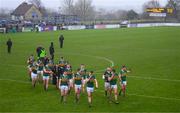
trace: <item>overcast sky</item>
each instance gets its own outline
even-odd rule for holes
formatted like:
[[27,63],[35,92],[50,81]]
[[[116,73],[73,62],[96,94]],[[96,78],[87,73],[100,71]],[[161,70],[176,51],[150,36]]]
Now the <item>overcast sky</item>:
[[[118,9],[126,9],[128,10],[133,9],[138,12],[141,12],[142,8],[142,5],[146,2],[151,0],[93,0],[93,5],[97,8],[104,8],[108,10],[109,8],[109,10]],[[0,8],[3,8],[14,9],[20,4],[24,1],[29,1],[27,0],[0,0]],[[61,1],[64,1],[62,0],[41,0],[46,7],[55,9],[56,11],[61,4]],[[164,6],[167,2],[167,0],[156,0],[159,1],[162,6]]]

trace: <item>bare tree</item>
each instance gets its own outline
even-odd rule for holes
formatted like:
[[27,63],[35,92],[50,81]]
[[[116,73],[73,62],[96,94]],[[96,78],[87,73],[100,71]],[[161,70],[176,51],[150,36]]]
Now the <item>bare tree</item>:
[[146,12],[146,9],[149,8],[159,8],[161,6],[159,2],[160,1],[154,0],[152,0],[144,4],[143,5],[143,11]]
[[169,0],[166,6],[168,8],[172,8],[173,10],[173,15],[169,15],[171,16],[174,16],[179,22],[180,20],[180,0]]
[[75,14],[80,16],[83,21],[85,21],[90,18],[92,18],[95,13],[94,14],[95,10],[94,12],[94,7],[92,5],[92,0],[77,0],[77,2],[75,4],[74,8]]
[[100,8],[96,10],[96,14],[95,19],[96,17],[95,22],[98,23],[118,23],[123,20],[127,20],[127,11],[125,10],[120,10],[122,9],[116,10],[107,10],[103,8]]
[[71,15],[73,14],[74,2],[74,0],[63,0],[62,9],[64,14]]
[[0,17],[1,19],[5,19],[10,18],[10,15],[11,11],[4,8],[0,8]]
[[180,11],[180,0],[174,0],[175,4],[175,6],[176,10]]
[[145,3],[144,2],[142,9],[143,7],[143,12],[141,16],[142,18],[149,19],[156,18],[154,17],[150,17],[148,13],[146,12],[147,10],[147,8],[158,8],[162,6],[160,5],[159,1],[155,0],[150,0],[152,1],[149,1]]
[[118,19],[121,20],[126,20],[127,18],[127,11],[125,10],[117,10],[116,13]]

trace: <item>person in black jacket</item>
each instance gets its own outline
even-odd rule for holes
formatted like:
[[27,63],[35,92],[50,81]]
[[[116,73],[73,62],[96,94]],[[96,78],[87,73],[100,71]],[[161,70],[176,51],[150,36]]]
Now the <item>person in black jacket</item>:
[[60,35],[59,40],[60,44],[60,48],[63,48],[64,36],[62,35]]
[[8,49],[8,53],[11,53],[12,42],[11,39],[9,39],[6,44],[8,48],[6,49]]
[[38,59],[40,58],[41,50],[44,49],[40,46],[36,48],[37,55]]
[[55,53],[53,43],[52,41],[51,44],[49,48],[49,52],[51,56],[51,60],[54,61],[54,51]]

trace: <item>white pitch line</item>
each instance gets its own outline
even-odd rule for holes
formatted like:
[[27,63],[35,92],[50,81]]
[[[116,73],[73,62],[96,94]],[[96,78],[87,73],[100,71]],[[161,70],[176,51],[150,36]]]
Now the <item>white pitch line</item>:
[[16,82],[20,83],[29,84],[30,82],[23,81],[10,79],[1,79],[0,77],[0,81],[7,81]]
[[[148,98],[158,99],[169,100],[173,101],[171,100],[176,101],[180,101],[180,99],[178,98],[170,98],[166,97],[152,96],[145,95],[137,94],[129,94],[129,93],[126,95],[132,96],[136,96]],[[0,81],[7,81],[20,83],[27,84],[31,84],[31,82],[22,81],[10,79],[0,79]],[[99,90],[101,92],[105,92],[103,90]]]
[[[138,94],[134,94],[130,93],[132,94],[127,93],[127,95],[131,96],[135,96],[149,98],[158,99],[169,100],[173,101],[171,100],[175,101],[173,100],[177,101],[180,101],[180,99],[178,98],[172,98],[164,97],[154,96],[144,95]],[[104,92],[104,90],[99,90],[100,92]]]
[[[180,80],[170,79],[159,78],[149,77],[143,77],[130,75],[129,74],[128,78],[133,78],[140,79],[151,80],[164,81],[169,81],[176,82],[180,82]],[[103,74],[103,71],[102,73],[100,72],[96,72],[96,74]]]
[[129,77],[132,78],[130,77],[140,79],[152,80],[165,81],[179,82],[180,82],[180,80],[168,79],[154,78],[150,77],[146,77],[132,76],[131,75],[127,77]]
[[78,55],[82,56],[93,57],[99,59],[105,60],[111,63],[111,66],[114,66],[114,62],[111,60],[105,57],[98,56],[90,55],[83,54],[77,53],[64,53],[67,54]]
[[153,96],[144,95],[136,94],[128,94],[126,95],[135,96],[144,97],[149,98],[158,99],[171,100],[180,101],[180,99],[178,98],[169,98],[165,97]]
[[[112,64],[109,66],[113,67],[114,66],[114,62],[111,60],[105,57],[97,56],[89,55],[77,53],[66,53],[64,54],[77,55],[91,57],[95,57],[93,58],[104,60],[110,63]],[[95,72],[100,72],[106,70],[104,69],[100,70],[96,70]]]
[[[132,76],[127,76],[130,77],[140,79],[153,80],[166,81],[179,82],[180,82],[180,80],[168,79],[155,78],[151,77],[146,77]],[[114,62],[111,60],[105,57],[96,56],[90,55],[81,54],[77,53],[64,53],[67,54],[78,55],[92,57],[99,59],[102,59],[107,61],[112,64],[110,65],[113,67],[114,66]],[[106,69],[101,69],[103,70],[100,70],[94,71],[99,74],[99,73],[104,71]],[[7,65],[10,66],[16,66],[21,67],[24,65]]]
[[21,67],[25,67],[25,65],[21,65],[17,64],[18,65],[12,64],[1,64],[4,66],[8,66]]
[[[179,82],[180,82],[180,80],[166,79],[157,78],[147,77],[143,77],[131,76],[127,76],[130,77],[140,79],[154,80],[165,81]],[[90,55],[81,54],[77,53],[68,53],[66,54],[78,55],[92,57],[99,59],[102,59],[107,61],[110,62],[112,67],[114,66],[114,62],[111,60],[105,57],[96,56]],[[103,70],[98,70],[94,72],[99,73],[105,70],[104,68]]]

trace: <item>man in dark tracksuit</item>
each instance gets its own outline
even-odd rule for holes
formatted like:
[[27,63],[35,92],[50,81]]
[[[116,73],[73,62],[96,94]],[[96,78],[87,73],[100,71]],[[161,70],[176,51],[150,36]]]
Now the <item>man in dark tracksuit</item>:
[[36,50],[38,58],[39,59],[40,58],[41,50],[43,49],[40,45],[39,48],[38,46]]
[[49,48],[49,52],[51,56],[52,61],[54,61],[54,51],[55,53],[53,43],[52,41],[51,44]]
[[8,48],[6,49],[8,49],[8,53],[11,53],[12,42],[11,39],[9,39],[6,44]]
[[62,34],[59,38],[60,46],[60,48],[63,48],[64,36]]

